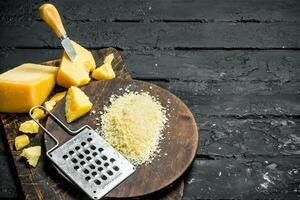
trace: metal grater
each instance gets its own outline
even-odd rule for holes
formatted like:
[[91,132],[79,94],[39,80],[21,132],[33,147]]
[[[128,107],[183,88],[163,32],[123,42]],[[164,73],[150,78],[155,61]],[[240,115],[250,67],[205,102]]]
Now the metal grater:
[[[29,112],[30,117],[56,142],[55,146],[46,152],[47,155],[60,171],[75,184],[79,187],[92,199],[99,199],[109,192],[123,181],[135,171],[135,167],[122,155],[107,142],[94,130],[90,126],[86,125],[76,131],[72,131],[50,112],[42,106],[34,106]],[[46,128],[33,118],[32,113],[35,108],[42,109],[48,113],[58,125],[64,129],[69,134],[74,136],[62,145],[59,147],[59,142]]]

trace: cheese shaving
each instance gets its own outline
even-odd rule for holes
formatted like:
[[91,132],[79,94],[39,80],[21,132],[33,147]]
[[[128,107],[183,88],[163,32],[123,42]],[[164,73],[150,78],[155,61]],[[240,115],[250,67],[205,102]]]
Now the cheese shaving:
[[111,105],[108,107],[104,106],[104,112],[101,118],[101,128],[100,132],[105,139],[135,165],[140,165],[144,163],[150,163],[155,156],[159,151],[159,143],[162,138],[162,131],[164,128],[167,121],[166,110],[156,98],[145,92],[138,93],[136,92],[127,92],[120,96],[112,96],[110,100]]

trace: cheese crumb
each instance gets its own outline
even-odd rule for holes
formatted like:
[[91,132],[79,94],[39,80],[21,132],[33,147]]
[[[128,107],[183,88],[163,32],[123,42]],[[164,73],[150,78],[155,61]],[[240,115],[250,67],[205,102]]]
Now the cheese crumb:
[[155,156],[160,151],[159,147],[159,143],[162,138],[162,131],[167,123],[166,110],[155,97],[146,92],[127,92],[120,96],[113,95],[110,100],[111,105],[108,107],[104,106],[104,113],[101,117],[101,129],[100,131],[103,137],[115,148],[120,152],[135,165],[140,165],[144,163],[150,163]]
[[33,120],[29,120],[27,121],[26,121],[20,124],[19,128],[19,132],[20,131],[24,133],[28,133],[33,134],[38,133],[39,129],[39,125]]

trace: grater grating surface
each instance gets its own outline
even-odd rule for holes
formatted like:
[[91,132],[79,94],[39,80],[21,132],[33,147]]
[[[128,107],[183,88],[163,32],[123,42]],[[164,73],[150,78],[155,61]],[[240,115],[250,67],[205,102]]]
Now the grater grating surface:
[[38,121],[36,121],[50,137],[57,142],[57,145],[48,151],[47,155],[60,171],[85,192],[90,198],[99,199],[109,192],[123,181],[135,171],[135,167],[122,155],[107,142],[94,130],[90,126],[85,126],[74,132],[70,130],[50,112],[41,106],[31,108],[30,115],[31,117],[31,111],[38,107],[48,112],[51,117],[67,132],[76,135],[60,146],[58,148],[59,142],[51,134],[48,130],[43,127]]

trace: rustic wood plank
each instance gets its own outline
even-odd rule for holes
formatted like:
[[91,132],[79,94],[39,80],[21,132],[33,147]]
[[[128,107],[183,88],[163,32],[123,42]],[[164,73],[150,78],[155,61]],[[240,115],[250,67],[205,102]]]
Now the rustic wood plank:
[[10,23],[21,22],[19,23],[29,22],[35,20],[38,16],[37,12],[38,6],[38,2],[33,0],[27,0],[21,1],[13,0],[11,1],[0,1],[0,9],[1,11],[0,16],[0,20],[1,22]]
[[[241,81],[275,81],[284,83],[299,80],[300,72],[298,67],[300,64],[300,51],[276,50],[234,50],[230,51],[218,50],[185,50],[183,51],[122,51],[121,53],[130,73],[134,78],[141,79],[156,79],[190,81],[207,81],[211,80],[216,81],[226,81],[230,80]],[[0,73],[23,63],[28,62],[38,63],[49,58],[52,59],[60,57],[63,51],[62,49],[26,49],[0,48]]]
[[275,116],[285,115],[293,117],[299,116],[300,112],[299,100],[300,96],[299,90],[300,90],[299,82],[293,83],[274,83],[270,82],[262,83],[242,82],[228,81],[214,83],[213,81],[194,82],[174,81],[169,82],[151,81],[170,91],[183,100],[191,109],[195,114],[219,116],[233,116],[245,117],[255,115],[265,117],[274,115]]
[[4,133],[4,130],[2,125],[0,122],[0,138],[1,138],[0,141],[0,153],[5,153],[5,149],[3,141],[5,137],[4,138],[4,134],[1,134],[2,133]]
[[[189,48],[224,48],[228,49],[233,48],[280,48],[300,48],[300,28],[299,23],[249,23],[245,24],[241,23],[166,23],[162,22],[158,23],[133,23],[129,22],[123,23],[108,23],[100,21],[93,22],[72,22],[65,24],[71,38],[77,41],[84,46],[89,48],[110,47],[118,47],[124,49],[150,49],[157,48],[161,49],[168,48],[182,49]],[[0,24],[0,43],[1,47],[27,47],[40,48],[44,47],[59,48],[60,46],[59,40],[55,36],[50,29],[43,21],[33,23],[29,26],[13,24],[8,25],[4,24]]]
[[[55,0],[50,2],[56,5],[59,10],[63,15],[64,19],[79,21],[97,20],[122,21],[126,20],[141,21],[139,20],[148,21],[162,20],[171,21],[196,21],[205,22],[234,21],[257,22],[299,21],[300,17],[299,6],[299,1],[295,0],[263,0],[259,1],[253,0],[244,1],[234,0],[229,0],[225,1],[219,0],[200,0],[202,1],[192,0],[188,1],[182,0],[162,0],[141,1],[135,0],[125,2],[121,0],[111,1],[107,0],[99,1],[86,0],[84,4],[79,0],[73,0],[71,5],[68,1]],[[1,10],[0,19],[10,23],[17,21],[26,21],[38,19],[37,10],[40,3],[34,0],[27,0],[22,2],[15,0],[9,1],[1,1],[0,6]]]
[[252,158],[256,156],[282,156],[286,155],[291,156],[300,156],[300,119],[284,118],[285,117],[280,118],[254,119],[249,118],[245,119],[229,118],[207,117],[199,115],[195,115],[199,130],[201,130],[201,136],[198,148],[198,156],[204,155],[208,155],[212,158],[226,157],[233,158]]
[[298,66],[300,65],[300,51],[274,50],[233,50],[229,51],[219,50],[206,50],[156,51],[145,51],[123,51],[122,53],[126,64],[133,77],[141,79],[173,79],[185,81],[226,81],[230,80],[239,81],[276,81],[284,83],[290,81],[298,81],[300,76],[300,71]]
[[[229,51],[223,50],[202,50],[158,51],[144,51],[121,51],[125,63],[132,77],[139,79],[159,79],[170,80],[193,81],[227,81],[231,80],[238,81],[264,81],[283,82],[281,83],[299,81],[300,71],[299,67],[300,63],[300,51],[282,50],[233,50]],[[60,57],[63,51],[62,49],[28,49],[0,48],[0,73],[23,63],[28,62],[39,63],[48,59],[54,59]]]
[[[183,196],[184,184],[185,184],[184,181],[179,181],[178,183],[174,183],[174,185],[169,188],[168,187],[165,191],[161,191],[157,198],[159,200],[181,200]],[[150,197],[149,200],[154,199]],[[167,194],[169,195],[166,195]]]
[[[78,0],[75,1],[70,10],[65,13],[65,17],[69,15],[71,19],[76,19],[85,20],[83,19],[97,20],[105,17],[105,19],[128,19],[151,20],[190,21],[197,20],[206,22],[213,21],[232,21],[243,20],[276,21],[298,21],[300,16],[299,13],[299,1],[289,1],[275,0],[277,1],[264,0],[258,2],[254,0],[246,1],[242,1],[232,0],[228,1],[216,0],[212,1],[208,0],[197,1],[197,0],[188,1],[180,0],[174,1],[170,0],[164,1],[157,0],[141,2],[142,1],[133,1],[129,2],[119,1],[112,2],[107,0],[105,1],[97,2],[96,5],[87,10]],[[56,1],[53,1],[66,11],[69,6],[68,2]],[[67,13],[75,13],[75,16],[73,16]],[[80,12],[75,12],[79,9]],[[89,3],[88,1],[85,5]]]
[[300,168],[299,157],[294,158],[284,157],[280,157],[276,158],[261,158],[237,160],[227,159],[229,160],[196,160],[191,170],[184,192],[184,200],[193,199],[288,199],[295,200],[300,198],[300,187],[299,183],[300,179]]
[[0,155],[0,178],[1,176],[0,183],[0,198],[17,198],[18,191],[17,188],[17,183],[15,179],[14,178],[15,173],[12,173],[12,167],[9,163],[8,153],[6,152],[1,152]]
[[1,55],[0,64],[0,73],[2,73],[6,71],[24,63],[40,63],[45,61],[46,60],[53,60],[61,57],[63,50],[61,49],[56,50],[44,49],[24,49],[4,48],[0,48],[0,57]]

